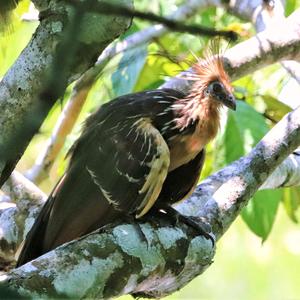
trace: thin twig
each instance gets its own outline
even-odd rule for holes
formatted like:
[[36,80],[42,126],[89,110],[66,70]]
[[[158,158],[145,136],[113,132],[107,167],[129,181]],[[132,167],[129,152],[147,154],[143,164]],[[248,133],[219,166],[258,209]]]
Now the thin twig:
[[[104,1],[100,2],[96,1],[91,2],[93,3],[87,3],[83,9],[87,12],[97,12],[102,14],[115,15],[132,18],[133,17],[154,22],[159,23],[164,25],[173,31],[190,33],[195,35],[210,36],[208,37],[220,36],[224,37],[230,40],[236,40],[238,36],[236,32],[229,30],[230,31],[222,30],[217,30],[210,28],[198,25],[190,25],[157,15],[150,12],[144,12],[132,9],[124,6],[112,4]],[[75,0],[63,0],[66,2],[71,4],[75,6],[82,5],[82,2]]]

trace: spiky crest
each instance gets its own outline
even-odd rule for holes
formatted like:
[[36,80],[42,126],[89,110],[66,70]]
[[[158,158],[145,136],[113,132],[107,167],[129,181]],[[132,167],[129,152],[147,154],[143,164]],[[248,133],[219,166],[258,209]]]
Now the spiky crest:
[[224,68],[223,61],[223,52],[221,49],[221,40],[218,38],[216,38],[211,41],[207,47],[204,52],[204,58],[197,58],[197,62],[193,65],[191,73],[193,80],[195,80],[195,84],[193,85],[192,90],[194,89],[199,90],[199,87],[202,91],[202,86],[205,88],[213,81],[217,80],[223,83],[226,88],[229,92],[232,92],[232,88],[230,82],[229,77]]
[[212,81],[219,81],[224,85],[228,92],[232,92],[232,87],[230,83],[229,77],[224,68],[223,61],[223,56],[220,51],[220,40],[213,40],[205,52],[204,58],[197,58],[197,62],[192,67],[189,75],[186,76],[186,79],[195,81],[188,95],[183,99],[178,100],[172,107],[178,116],[176,120],[177,126],[183,130],[185,128],[190,124],[194,122],[198,119],[201,123],[205,123],[207,119],[214,120],[214,127],[218,128],[219,124],[219,110],[221,106],[221,102],[211,101],[207,96],[206,98],[204,91]]

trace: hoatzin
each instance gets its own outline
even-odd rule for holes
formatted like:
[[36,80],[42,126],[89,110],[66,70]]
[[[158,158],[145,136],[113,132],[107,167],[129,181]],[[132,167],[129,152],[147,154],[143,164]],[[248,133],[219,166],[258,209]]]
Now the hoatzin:
[[122,96],[104,105],[87,119],[84,130],[69,152],[70,162],[66,171],[51,193],[26,239],[17,264],[19,266],[66,242],[81,236],[125,216],[143,217],[151,208],[156,209],[165,208],[183,199],[192,192],[198,180],[203,164],[205,152],[204,147],[217,133],[220,119],[219,112],[223,104],[235,111],[236,105],[229,79],[224,69],[221,55],[216,55],[206,59],[199,59],[194,66],[190,76],[194,83],[188,95],[174,89],[162,89],[146,91]]

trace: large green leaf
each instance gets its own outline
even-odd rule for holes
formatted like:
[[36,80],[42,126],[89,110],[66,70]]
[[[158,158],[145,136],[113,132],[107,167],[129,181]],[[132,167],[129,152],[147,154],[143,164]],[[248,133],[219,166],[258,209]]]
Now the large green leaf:
[[291,108],[287,105],[280,101],[270,95],[263,95],[262,98],[266,106],[265,111],[266,114],[273,120],[277,122],[281,120],[283,116],[291,111]]
[[297,1],[295,0],[287,0],[285,4],[286,15],[289,16],[295,9],[297,5]]
[[268,131],[268,127],[265,120],[263,116],[245,102],[238,101],[237,109],[236,112],[229,112],[228,118],[224,135],[225,155],[226,163],[229,163],[237,159],[241,156],[249,152],[266,133]]
[[248,206],[243,209],[241,214],[243,219],[252,231],[257,235],[262,238],[263,241],[265,241],[269,234],[272,228],[275,218],[277,212],[278,206],[283,194],[283,190],[279,189],[275,190],[268,190],[258,191],[248,204]]
[[149,55],[139,78],[135,87],[135,91],[145,90],[158,88],[162,84],[164,83],[165,76],[175,76],[178,72],[179,66],[171,62],[163,55],[159,54],[157,49],[153,51],[153,47],[151,44],[150,49],[151,56]]
[[227,163],[229,163],[235,160],[240,157],[244,154],[244,137],[239,127],[236,116],[233,113],[229,112],[228,116],[225,133],[224,132],[225,146],[225,158]]
[[[237,112],[229,112],[224,135],[225,158],[227,164],[248,153],[266,133],[268,131],[268,127],[263,116],[245,102],[239,102],[237,108]],[[277,212],[278,204],[282,195],[282,191],[274,190],[270,190],[266,191],[260,191],[251,199],[248,206],[242,212],[242,218],[253,232],[265,240],[270,232]]]
[[112,88],[111,95],[110,95],[112,99],[118,96],[130,93],[132,92],[138,80],[141,71],[145,63],[147,55],[147,47],[144,45],[125,52],[124,53],[118,64],[117,69],[111,76]]

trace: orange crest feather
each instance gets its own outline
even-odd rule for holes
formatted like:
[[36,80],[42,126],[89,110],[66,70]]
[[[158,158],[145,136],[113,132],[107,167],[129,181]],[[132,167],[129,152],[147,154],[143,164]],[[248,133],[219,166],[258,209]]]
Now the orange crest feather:
[[223,54],[220,49],[220,39],[213,39],[208,47],[204,52],[204,58],[197,58],[197,62],[192,66],[193,78],[197,83],[197,87],[199,90],[201,84],[203,87],[207,87],[210,82],[218,80],[223,83],[225,87],[226,87],[228,91],[233,91],[231,86],[229,77],[224,68],[223,59]]

